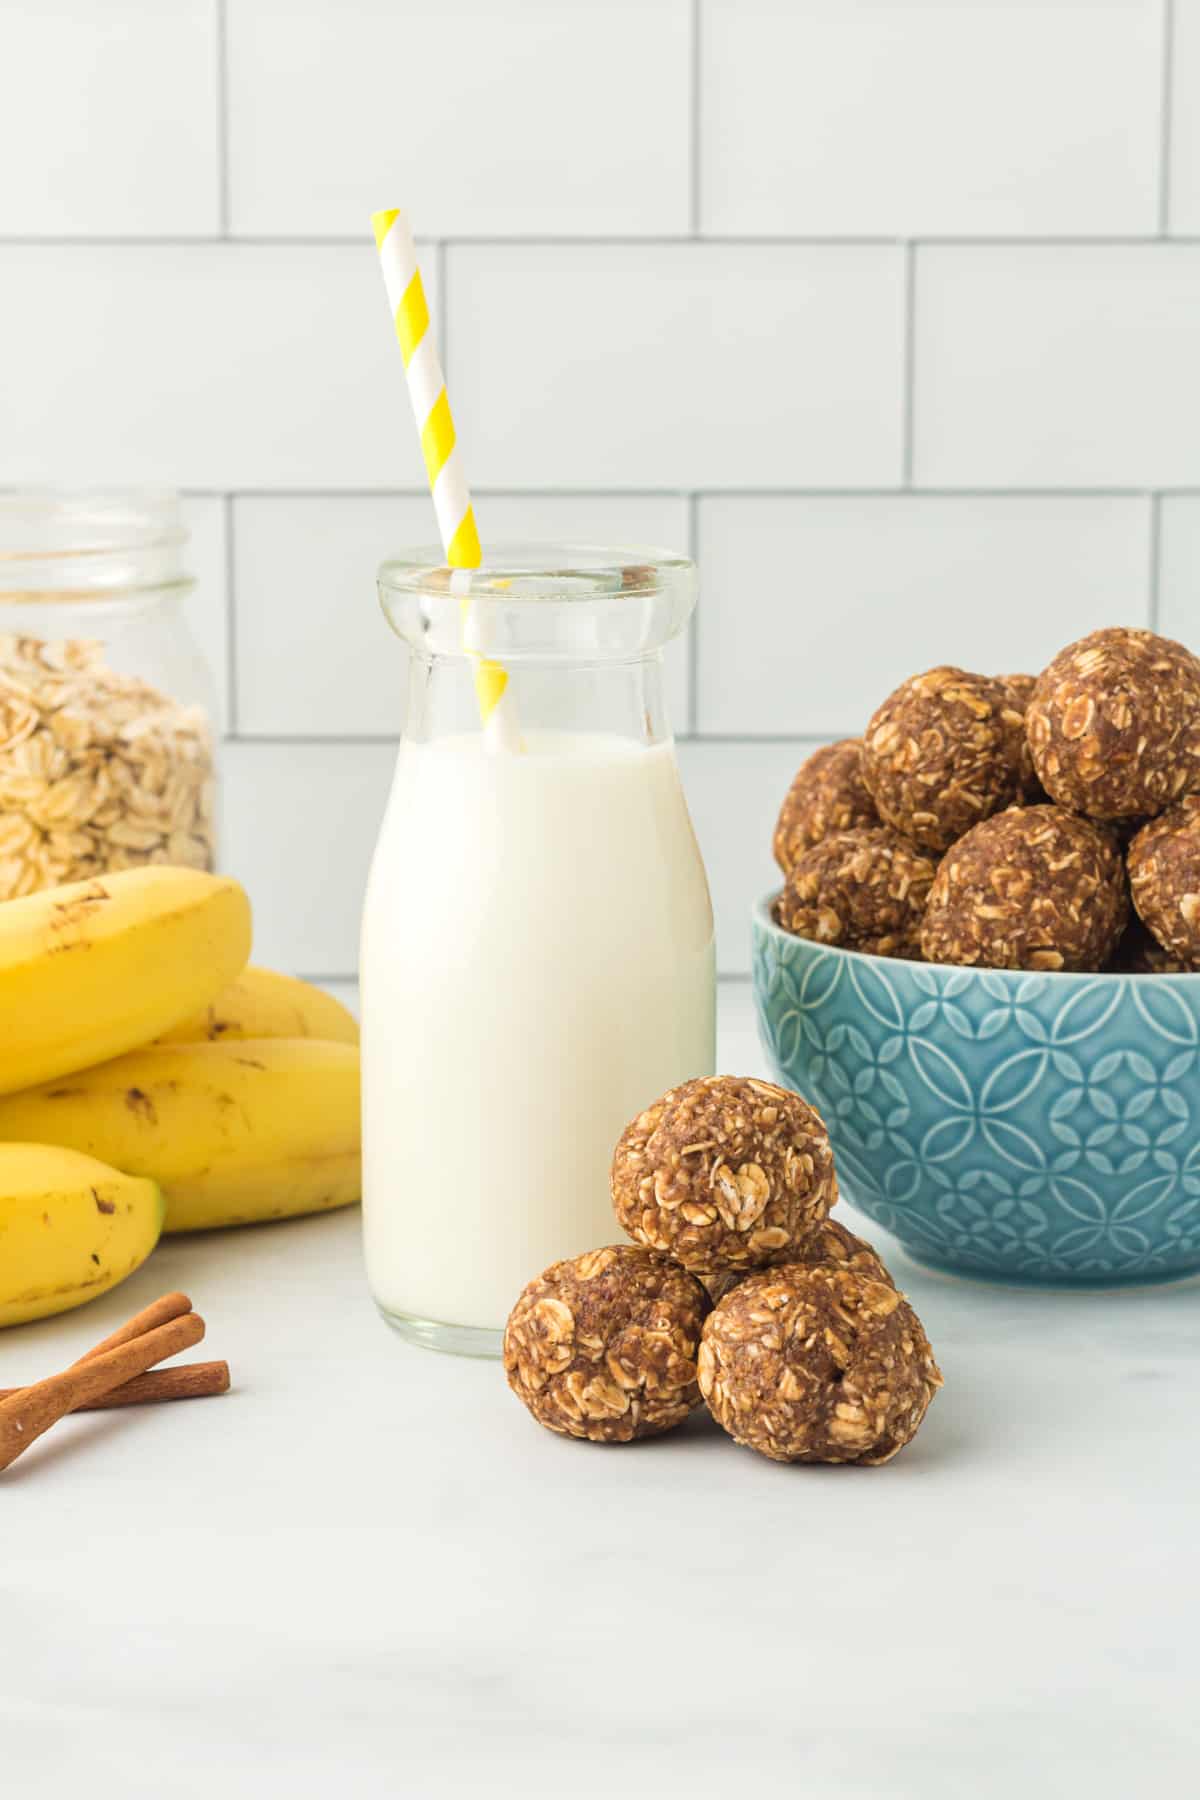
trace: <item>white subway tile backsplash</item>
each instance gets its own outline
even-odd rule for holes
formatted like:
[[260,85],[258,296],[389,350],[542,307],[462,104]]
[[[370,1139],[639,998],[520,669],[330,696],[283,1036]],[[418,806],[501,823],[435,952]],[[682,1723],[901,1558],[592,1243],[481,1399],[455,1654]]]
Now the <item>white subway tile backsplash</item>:
[[1200,469],[1200,245],[941,247],[919,250],[917,264],[915,354],[915,477],[920,485],[955,487],[1145,487],[1191,485]]
[[724,974],[746,973],[750,966],[750,910],[755,901],[782,884],[770,847],[778,811],[795,771],[815,744],[779,742],[709,743],[695,741],[679,745],[679,759],[685,790],[708,873],[716,921],[718,968]]
[[[147,482],[205,489],[423,486],[424,470],[372,242],[359,246],[131,245],[57,246],[0,245],[0,287],[4,300],[4,330],[0,353],[5,428],[0,443],[0,483],[38,480],[114,484]],[[425,256],[427,284],[436,307],[435,259]]]
[[399,204],[411,208],[416,228],[433,235],[684,233],[688,225],[689,0],[522,0],[518,7],[479,0],[411,0],[401,7],[365,0],[296,5],[294,0],[228,0],[232,220],[235,233],[271,236],[334,235],[369,239],[371,209]]
[[1200,235],[1200,88],[1200,3],[1196,0],[1170,0],[1172,15],[1172,75],[1170,93],[1168,192],[1169,196],[1168,229],[1177,234]]
[[1200,495],[1167,497],[1160,502],[1159,599],[1157,624],[1160,631],[1183,642],[1200,655]]
[[8,0],[0,10],[0,68],[4,73],[0,126],[0,236],[197,236],[215,232],[219,222],[218,66],[216,6],[209,0]]
[[194,638],[211,671],[218,694],[220,725],[226,727],[230,719],[228,685],[228,588],[224,498],[214,495],[182,497],[183,521],[191,536],[184,553],[184,566],[196,584],[184,604],[185,615]]
[[701,0],[703,226],[709,232],[830,235],[1093,235],[1152,232],[1156,222],[1162,20],[1160,0],[1112,0],[1090,7],[1073,0],[903,0]]
[[902,253],[888,247],[692,246],[496,246],[451,248],[447,260],[449,387],[475,482],[483,486],[636,487],[890,484],[900,476],[903,318]]
[[395,735],[402,728],[407,670],[403,649],[384,619],[376,596],[375,571],[384,556],[405,545],[429,542],[436,534],[430,501],[418,496],[239,497],[234,506],[234,559],[237,602],[236,656],[238,729],[241,734],[310,737]]
[[700,544],[706,601],[699,625],[698,728],[704,733],[857,735],[878,703],[906,676],[942,661],[991,672],[1038,671],[1063,644],[1103,624],[1147,624],[1149,615],[1149,502],[1143,498],[858,496],[801,498],[717,497],[700,503]]
[[[374,572],[382,558],[407,546],[429,543],[436,534],[432,510],[426,496],[262,496],[237,499],[234,512],[237,619],[238,730],[246,735],[381,736],[396,733],[402,724],[406,674],[403,649],[384,622],[376,597]],[[484,546],[524,538],[574,539],[604,543],[648,543],[687,549],[687,507],[681,498],[652,496],[478,496],[476,510]],[[668,652],[668,703],[677,728],[685,729],[689,717],[687,647],[682,641]]]
[[258,744],[238,740],[223,747],[222,854],[224,866],[248,888],[254,911],[254,962],[285,971],[348,977],[357,970],[359,921],[365,882],[395,762],[395,750],[387,744]]

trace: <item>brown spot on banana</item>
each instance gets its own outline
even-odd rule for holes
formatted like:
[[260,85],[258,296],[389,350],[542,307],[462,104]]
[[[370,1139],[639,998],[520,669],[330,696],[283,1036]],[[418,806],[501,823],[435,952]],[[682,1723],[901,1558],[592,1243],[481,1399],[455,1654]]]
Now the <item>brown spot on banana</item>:
[[125,1103],[128,1109],[145,1122],[152,1125],[157,1125],[157,1113],[152,1099],[145,1091],[132,1086],[125,1094]]

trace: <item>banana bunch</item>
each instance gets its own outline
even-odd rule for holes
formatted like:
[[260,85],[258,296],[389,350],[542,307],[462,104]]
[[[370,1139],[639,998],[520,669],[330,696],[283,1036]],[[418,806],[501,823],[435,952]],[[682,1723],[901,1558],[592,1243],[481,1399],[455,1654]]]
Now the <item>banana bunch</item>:
[[0,1328],[80,1305],[124,1279],[151,1253],[161,1231],[187,1232],[293,1216],[351,1204],[360,1198],[359,1060],[356,1021],[335,1000],[297,980],[246,965],[251,942],[250,904],[237,882],[184,869],[148,866],[0,904]]

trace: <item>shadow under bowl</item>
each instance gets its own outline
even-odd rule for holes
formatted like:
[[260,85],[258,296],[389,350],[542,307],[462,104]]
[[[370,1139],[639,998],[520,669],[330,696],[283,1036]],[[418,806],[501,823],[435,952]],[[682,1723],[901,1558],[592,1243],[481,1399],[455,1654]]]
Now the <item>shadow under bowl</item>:
[[1174,1280],[1200,1272],[1200,975],[1054,974],[940,966],[855,953],[797,938],[779,928],[770,915],[771,895],[753,913],[753,981],[762,1042],[778,1079],[819,1109],[831,1135],[840,1186],[850,1202],[893,1234],[916,1261],[961,1275],[1017,1283],[1096,1286]]

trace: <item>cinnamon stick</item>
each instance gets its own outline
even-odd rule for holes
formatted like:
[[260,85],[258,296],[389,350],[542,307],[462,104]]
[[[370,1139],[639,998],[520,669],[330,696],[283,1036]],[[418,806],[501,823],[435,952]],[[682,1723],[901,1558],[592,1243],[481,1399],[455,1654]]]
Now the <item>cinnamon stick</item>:
[[202,1341],[205,1329],[203,1320],[191,1313],[174,1319],[23,1390],[0,1404],[0,1472],[10,1466],[29,1446],[68,1413],[91,1402],[153,1368],[155,1364]]
[[[75,1412],[103,1410],[131,1405],[155,1403],[214,1396],[229,1392],[230,1373],[228,1364],[222,1360],[179,1365],[153,1370],[133,1378],[110,1392],[74,1408]],[[0,1389],[0,1402],[26,1391],[20,1388]]]
[[132,1341],[152,1330],[192,1311],[191,1299],[181,1292],[173,1292],[162,1296],[134,1316],[77,1360],[73,1366],[94,1359],[110,1350]]

